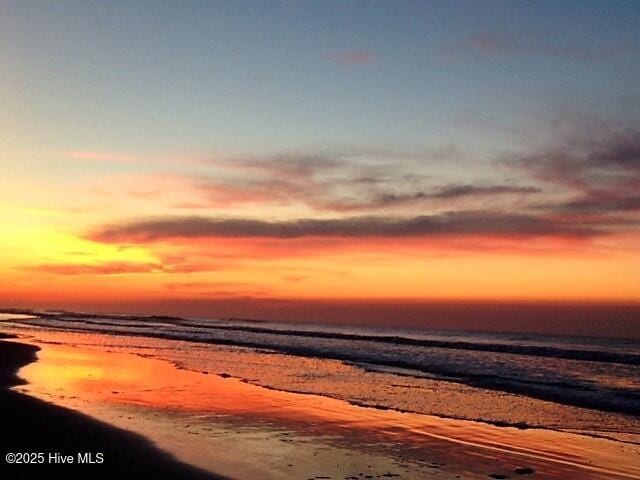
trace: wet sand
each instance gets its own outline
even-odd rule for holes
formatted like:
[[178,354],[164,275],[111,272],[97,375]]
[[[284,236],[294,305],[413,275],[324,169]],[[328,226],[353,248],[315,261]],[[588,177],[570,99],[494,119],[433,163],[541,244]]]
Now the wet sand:
[[[213,480],[222,478],[175,460],[172,456],[160,450],[141,436],[112,426],[71,410],[42,401],[9,389],[22,383],[15,375],[18,369],[36,360],[37,347],[8,340],[0,340],[0,415],[2,430],[0,437],[0,478],[6,479],[53,478],[73,478],[77,477],[98,479],[135,478]],[[45,456],[45,464],[8,464],[5,457],[8,452],[42,452]],[[78,464],[77,453],[92,453],[93,461],[98,461],[97,453],[103,453],[103,464]],[[62,456],[72,455],[75,464],[49,463],[49,453],[58,453]]]
[[[579,480],[640,478],[639,446],[565,433],[535,429],[522,430],[381,409],[359,407],[337,399],[271,390],[225,376],[180,369],[171,363],[156,359],[153,350],[143,356],[100,348],[65,344],[59,334],[48,334],[48,341],[38,341],[40,360],[19,371],[31,383],[17,388],[31,395],[84,412],[107,423],[138,432],[186,463],[238,479],[288,479],[311,478],[352,479],[363,478],[448,479],[515,478]],[[82,334],[75,339],[82,343]],[[105,343],[113,340],[104,336]]]

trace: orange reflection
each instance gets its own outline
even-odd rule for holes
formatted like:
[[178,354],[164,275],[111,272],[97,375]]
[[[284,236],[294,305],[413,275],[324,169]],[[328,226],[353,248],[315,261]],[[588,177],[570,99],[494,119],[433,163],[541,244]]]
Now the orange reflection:
[[[39,355],[39,361],[24,368],[19,374],[29,381],[28,392],[93,414],[104,408],[135,410],[141,415],[156,411],[163,417],[180,414],[181,422],[198,424],[198,445],[206,444],[211,425],[220,424],[259,428],[264,434],[261,440],[271,452],[282,448],[281,439],[273,432],[290,431],[299,438],[323,438],[334,447],[377,451],[379,455],[395,455],[410,459],[437,458],[452,472],[481,471],[483,464],[490,461],[506,471],[526,463],[546,478],[571,479],[640,478],[640,467],[633,459],[640,449],[605,440],[543,430],[522,430],[496,427],[469,421],[447,420],[429,416],[356,406],[330,398],[271,390],[244,383],[239,380],[180,369],[168,362],[130,354],[59,345],[45,344]],[[188,459],[195,438],[187,435],[173,447]],[[225,427],[222,434],[233,436],[233,428]],[[152,429],[143,433],[153,437],[158,430]],[[128,416],[127,428],[136,421]]]

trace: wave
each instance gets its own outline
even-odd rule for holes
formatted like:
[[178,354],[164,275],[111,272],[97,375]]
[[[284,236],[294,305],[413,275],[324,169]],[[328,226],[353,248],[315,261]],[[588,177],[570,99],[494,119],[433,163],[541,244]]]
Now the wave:
[[[430,378],[436,380],[460,383],[473,387],[501,391],[583,408],[640,416],[640,389],[634,386],[640,376],[640,354],[630,351],[621,351],[591,342],[577,349],[558,344],[542,345],[550,340],[538,337],[534,341],[505,339],[499,344],[497,336],[475,339],[468,335],[465,340],[439,339],[397,334],[392,335],[372,329],[368,332],[339,331],[335,327],[322,330],[301,326],[298,330],[282,324],[252,323],[245,320],[217,320],[207,321],[161,316],[101,315],[66,312],[32,312],[36,319],[16,319],[15,322],[49,328],[116,335],[139,336],[268,350],[291,355],[339,360],[372,372]],[[608,376],[613,380],[608,385],[595,380]]]
[[621,353],[598,350],[587,350],[528,345],[517,345],[482,343],[476,343],[460,341],[430,340],[420,339],[398,336],[372,335],[366,335],[332,332],[291,330],[276,329],[242,326],[218,326],[197,324],[199,326],[213,330],[227,330],[303,337],[350,340],[376,342],[400,345],[407,345],[420,347],[441,348],[460,350],[482,351],[554,358],[568,359],[634,365],[640,365],[640,354]]
[[[69,312],[54,313],[38,313],[37,317],[99,325],[123,326],[122,321],[128,321],[127,327],[147,328],[152,321],[155,325],[160,322],[166,325],[177,325],[214,331],[229,331],[298,337],[375,342],[394,345],[403,345],[419,347],[504,353],[529,356],[632,365],[640,366],[640,354],[591,348],[585,349],[538,345],[441,340],[414,338],[398,335],[342,333],[344,332],[261,327],[242,325],[227,325],[215,324],[216,321],[203,322],[179,317],[164,316],[104,315]],[[239,319],[229,319],[228,322],[258,323],[263,324],[268,322],[259,320]],[[112,323],[105,320],[113,320],[118,322]],[[145,321],[140,323],[132,323],[141,320]]]

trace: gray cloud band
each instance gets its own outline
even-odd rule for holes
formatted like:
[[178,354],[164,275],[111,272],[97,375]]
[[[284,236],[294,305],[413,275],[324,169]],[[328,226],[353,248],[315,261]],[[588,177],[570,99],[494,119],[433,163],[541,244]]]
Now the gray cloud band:
[[309,237],[346,237],[351,238],[374,237],[397,237],[463,235],[532,236],[545,236],[590,237],[605,233],[601,229],[553,221],[532,216],[486,212],[454,212],[437,215],[419,216],[407,218],[389,217],[359,217],[328,219],[300,219],[276,222],[247,219],[225,219],[198,217],[177,217],[149,219],[107,226],[91,234],[92,239],[105,242],[142,242],[173,238],[194,238],[209,237],[289,239]]

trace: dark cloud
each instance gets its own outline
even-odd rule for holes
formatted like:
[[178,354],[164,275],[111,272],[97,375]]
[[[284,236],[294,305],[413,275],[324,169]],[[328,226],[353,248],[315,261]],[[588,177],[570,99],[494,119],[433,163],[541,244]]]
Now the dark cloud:
[[585,140],[578,138],[567,139],[554,149],[544,152],[525,156],[512,160],[539,179],[554,182],[585,189],[612,184],[624,183],[633,178],[637,179],[640,174],[640,131],[629,131],[622,133],[614,133],[606,134],[600,138]]
[[344,183],[354,176],[374,178],[379,178],[378,172],[373,173],[372,168],[356,165],[340,154],[333,155],[319,154],[293,153],[264,156],[253,156],[211,161],[212,165],[220,168],[228,174],[224,177],[216,176],[204,176],[192,178],[192,183],[196,189],[212,207],[229,206],[240,204],[291,204],[300,203],[310,205],[318,203],[318,199],[331,197],[336,177],[341,178]]
[[561,141],[557,147],[539,153],[517,156],[507,160],[508,164],[515,166],[535,179],[563,188],[570,197],[565,201],[548,205],[549,209],[561,212],[589,214],[611,214],[640,211],[640,130],[626,130],[620,131],[604,129],[600,134],[589,138],[574,135]]
[[539,188],[507,185],[481,185],[461,184],[459,185],[450,185],[434,188],[429,191],[423,191],[400,193],[385,192],[376,194],[371,198],[362,198],[344,201],[340,200],[329,201],[325,206],[328,210],[341,211],[362,211],[434,201],[454,201],[469,198],[474,199],[505,195],[524,195],[542,192]]
[[601,195],[592,192],[589,196],[561,204],[557,208],[568,212],[601,214],[606,213],[616,213],[640,211],[640,194],[633,195],[633,194],[613,196],[607,193]]
[[604,233],[596,228],[570,224],[528,215],[476,211],[478,212],[455,212],[436,215],[426,215],[407,218],[397,217],[358,217],[331,219],[302,219],[274,222],[245,219],[225,219],[194,217],[162,218],[143,220],[122,224],[107,226],[89,235],[92,239],[104,242],[140,243],[179,238],[258,238],[291,239],[310,237],[338,237],[353,238],[376,237],[418,237],[454,235],[458,236],[475,235],[529,237],[542,236],[589,237]]
[[447,199],[468,196],[481,196],[492,195],[515,194],[522,194],[539,193],[541,190],[535,187],[528,187],[505,185],[492,185],[488,186],[466,185],[452,185],[443,188],[434,193],[430,194],[431,198]]
[[[640,209],[640,130],[627,126],[638,124],[628,119],[617,124],[589,117],[581,119],[572,117],[548,121],[552,133],[544,145],[500,160],[518,173],[514,180],[513,170],[496,169],[488,176],[459,183],[437,176],[438,170],[446,174],[450,162],[462,167],[469,159],[460,160],[458,150],[431,151],[416,149],[347,150],[340,152],[294,153],[221,159],[210,162],[217,168],[216,175],[190,177],[197,197],[179,205],[185,208],[223,209],[256,205],[303,206],[312,212],[328,213],[339,218],[324,220],[310,218],[281,222],[267,222],[243,218],[227,219],[194,217],[154,219],[107,227],[96,233],[96,238],[106,241],[145,241],[175,237],[264,237],[268,238],[341,237],[486,234],[491,235],[558,235],[587,236],[623,228],[636,228],[632,218]],[[480,163],[467,171],[471,174],[496,164]],[[445,209],[453,213],[424,216],[420,212],[437,212]],[[486,212],[509,211],[509,215]],[[349,218],[340,218],[344,214],[354,215]]]
[[391,150],[353,151],[349,153],[323,154],[286,154],[258,157],[243,157],[211,162],[231,174],[225,177],[216,176],[192,178],[192,183],[204,201],[186,203],[199,208],[206,208],[207,204],[212,208],[248,204],[271,204],[282,205],[301,204],[318,211],[347,212],[371,212],[376,210],[418,204],[422,205],[471,200],[476,197],[539,193],[539,189],[529,186],[520,186],[509,183],[447,184],[438,185],[433,177],[427,174],[430,167],[438,165],[449,160],[454,153],[450,149],[445,151],[395,151]]
[[211,163],[232,169],[261,174],[283,176],[298,178],[309,178],[323,171],[332,170],[339,167],[343,167],[347,162],[342,155],[313,154],[305,153],[283,153],[266,156],[259,156],[239,157],[221,161],[214,161]]
[[162,265],[149,263],[142,264],[140,263],[116,262],[102,264],[50,264],[36,265],[30,268],[34,271],[58,275],[116,275],[138,273],[148,273],[162,271],[163,269]]

